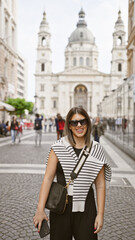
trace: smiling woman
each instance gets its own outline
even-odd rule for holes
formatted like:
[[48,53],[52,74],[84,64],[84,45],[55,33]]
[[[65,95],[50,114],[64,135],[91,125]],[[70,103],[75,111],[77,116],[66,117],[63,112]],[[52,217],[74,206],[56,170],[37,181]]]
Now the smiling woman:
[[[36,213],[33,219],[35,227],[38,225],[38,231],[40,231],[43,219],[49,220],[44,210],[52,182],[55,176],[57,177],[57,182],[64,186],[67,184],[72,174],[70,174],[77,164],[79,165],[83,157],[86,157],[86,160],[80,169],[75,180],[69,183],[68,188],[68,203],[63,214],[60,215],[51,211],[50,212],[50,240],[71,240],[73,236],[75,240],[90,239],[97,240],[97,233],[100,232],[103,226],[105,199],[105,180],[110,182],[111,176],[111,170],[108,164],[102,148],[100,144],[90,139],[91,131],[91,121],[86,111],[80,107],[73,107],[67,115],[65,125],[65,136],[52,145],[49,153],[45,175],[40,192],[39,201]],[[97,211],[96,207],[93,188],[94,183],[96,187],[97,199]],[[88,147],[90,147],[88,152],[84,150]]]
[[79,141],[77,141],[80,145],[81,139],[88,147],[90,144],[90,138],[91,126],[91,122],[89,117],[86,111],[81,107],[75,107],[77,108],[72,108],[69,112],[66,119],[65,128],[65,135],[69,136],[68,137],[68,139],[72,146],[74,146],[76,143],[76,138],[80,137],[79,138]]

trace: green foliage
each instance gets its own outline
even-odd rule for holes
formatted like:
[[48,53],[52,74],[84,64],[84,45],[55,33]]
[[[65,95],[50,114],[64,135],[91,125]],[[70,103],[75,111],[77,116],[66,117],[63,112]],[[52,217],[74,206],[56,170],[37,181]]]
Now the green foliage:
[[25,114],[25,109],[26,109],[28,110],[30,114],[32,114],[32,110],[34,105],[32,102],[26,102],[25,99],[15,98],[17,99],[10,98],[5,102],[8,104],[12,105],[16,109],[14,113],[18,116],[23,116],[21,115]]
[[26,108],[29,112],[29,114],[32,114],[33,112],[34,103],[30,102],[26,102],[26,106],[27,104]]

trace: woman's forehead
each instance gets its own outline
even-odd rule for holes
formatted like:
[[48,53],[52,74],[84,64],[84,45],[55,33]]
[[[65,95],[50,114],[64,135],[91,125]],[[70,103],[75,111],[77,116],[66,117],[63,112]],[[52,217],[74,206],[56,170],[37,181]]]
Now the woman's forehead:
[[71,116],[71,120],[80,120],[85,118],[86,117],[81,114],[77,113],[75,114],[73,114],[72,118]]

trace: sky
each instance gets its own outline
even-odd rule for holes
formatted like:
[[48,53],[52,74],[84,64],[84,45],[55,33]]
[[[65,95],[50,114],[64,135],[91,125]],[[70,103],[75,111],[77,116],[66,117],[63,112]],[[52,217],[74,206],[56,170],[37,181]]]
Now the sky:
[[114,27],[116,20],[117,22],[119,8],[121,11],[121,15],[124,22],[126,34],[126,39],[127,41],[128,21],[128,0],[18,0],[17,4],[18,44],[18,51],[21,55],[27,62],[28,74],[28,101],[34,101],[35,89],[35,80],[34,76],[36,63],[36,57],[37,53],[36,50],[38,41],[38,37],[39,27],[43,17],[43,13],[45,10],[47,20],[49,24],[51,35],[52,63],[52,72],[55,73],[61,72],[64,70],[64,66],[65,60],[64,55],[65,49],[68,43],[68,39],[73,31],[76,29],[76,25],[78,21],[78,14],[82,6],[85,13],[85,19],[87,23],[87,28],[91,31],[95,38],[96,44],[98,48],[99,53],[98,64],[98,70],[105,73],[110,73],[111,51],[112,49],[113,39],[112,35],[114,31]]

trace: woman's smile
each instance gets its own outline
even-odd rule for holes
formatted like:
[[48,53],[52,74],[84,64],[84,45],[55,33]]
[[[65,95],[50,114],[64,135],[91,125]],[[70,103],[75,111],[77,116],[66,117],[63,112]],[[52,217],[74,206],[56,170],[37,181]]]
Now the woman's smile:
[[82,134],[84,130],[84,128],[76,128],[76,132],[80,134]]

